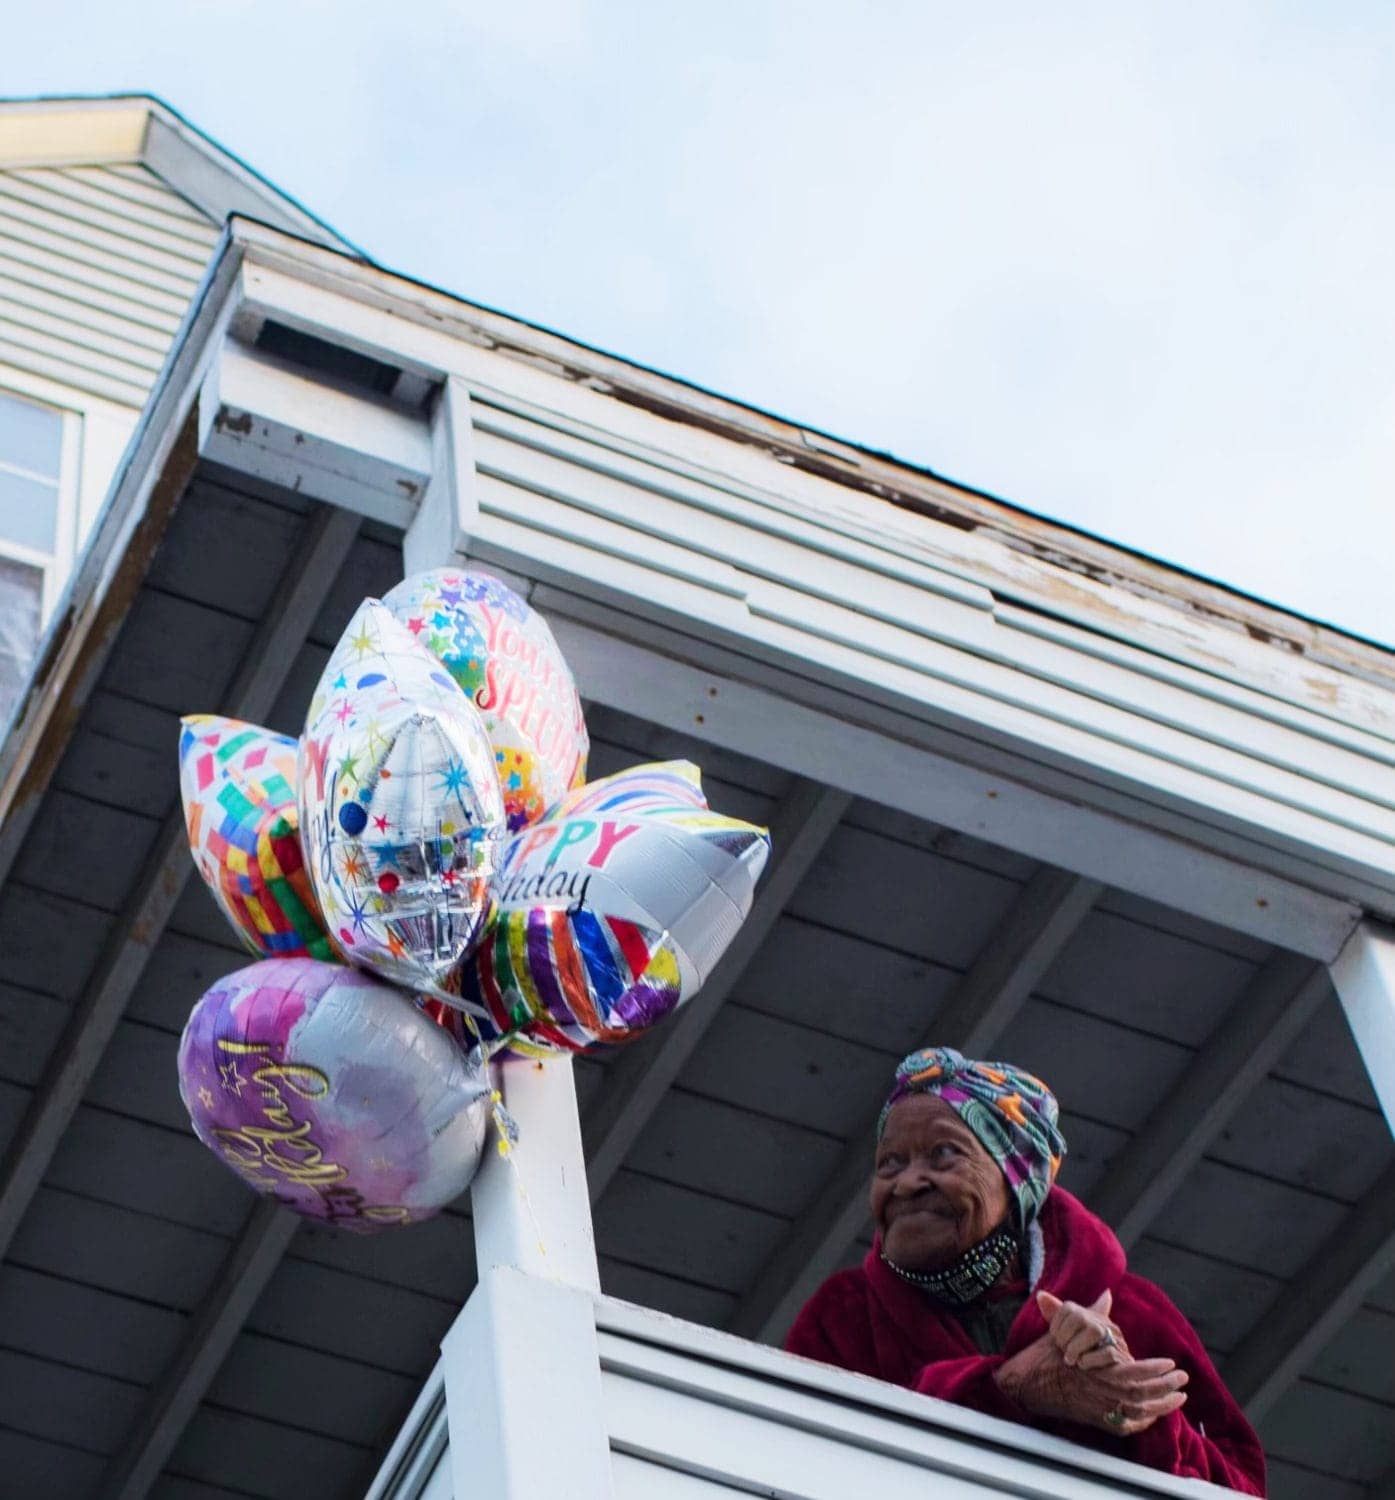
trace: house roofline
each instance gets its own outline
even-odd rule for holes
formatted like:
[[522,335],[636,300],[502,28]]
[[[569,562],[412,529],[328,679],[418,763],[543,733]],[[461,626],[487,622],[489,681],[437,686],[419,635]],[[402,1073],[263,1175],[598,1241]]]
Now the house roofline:
[[1081,578],[1116,587],[1234,629],[1252,638],[1390,687],[1395,680],[1395,647],[1286,607],[1216,579],[1037,512],[880,450],[866,447],[467,298],[413,276],[309,242],[243,215],[231,222],[230,233],[258,253],[322,260],[321,267],[347,295],[391,300],[400,314],[439,327],[454,323],[466,338],[531,361],[544,361],[553,373],[664,417],[767,452],[781,462],[963,531],[985,531],[1014,549]]
[[[217,224],[238,213],[365,261],[370,259],[363,250],[160,97],[140,91],[60,96],[0,97],[0,168],[137,163],[151,169]],[[101,132],[95,120],[105,113],[108,130]]]

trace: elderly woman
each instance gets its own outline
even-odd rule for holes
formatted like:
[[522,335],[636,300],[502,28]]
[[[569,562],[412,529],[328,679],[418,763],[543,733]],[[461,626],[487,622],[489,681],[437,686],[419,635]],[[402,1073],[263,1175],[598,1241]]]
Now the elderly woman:
[[877,1235],[861,1267],[837,1273],[823,1284],[799,1314],[786,1343],[790,1351],[1083,1442],[1175,1475],[1201,1478],[1249,1494],[1264,1495],[1265,1467],[1261,1445],[1184,1317],[1157,1286],[1127,1271],[1123,1248],[1107,1226],[1054,1182],[1065,1151],[1055,1098],[1039,1080],[1005,1063],[970,1062],[950,1048],[914,1052],[901,1063],[881,1119],[869,1197]]

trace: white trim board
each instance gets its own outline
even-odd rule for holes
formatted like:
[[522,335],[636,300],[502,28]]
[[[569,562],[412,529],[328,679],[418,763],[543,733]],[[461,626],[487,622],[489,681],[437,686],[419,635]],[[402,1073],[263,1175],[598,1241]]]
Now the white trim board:
[[[470,544],[472,554],[633,614],[829,683],[863,685],[866,695],[959,732],[1019,750],[1106,792],[1187,820],[1204,842],[1209,826],[1276,861],[1317,868],[1317,880],[1380,910],[1395,910],[1395,693],[1361,676],[1317,683],[1314,664],[1187,617],[1190,661],[1175,643],[1169,656],[1147,638],[1129,644],[1102,627],[1102,608],[1086,626],[1060,613],[1041,563],[1031,588],[1016,584],[1012,602],[998,593],[1011,550],[857,493],[763,459],[762,490],[750,483],[750,450],[709,432],[697,433],[462,336],[408,321],[394,299],[395,279],[297,246],[298,266],[281,238],[267,266],[269,236],[259,229],[250,243],[238,321],[273,316],[432,380],[450,372],[468,388],[475,425],[480,512]],[[889,532],[875,543],[872,510],[879,506]],[[535,414],[545,400],[555,408],[545,422]],[[593,436],[607,420],[615,426],[603,441]]]

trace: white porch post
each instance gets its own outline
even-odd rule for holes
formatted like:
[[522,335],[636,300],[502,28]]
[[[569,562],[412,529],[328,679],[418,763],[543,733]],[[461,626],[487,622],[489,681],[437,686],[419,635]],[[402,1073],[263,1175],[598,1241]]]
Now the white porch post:
[[406,574],[454,564],[463,556],[478,514],[475,480],[473,431],[468,390],[461,378],[451,375],[443,381],[437,396],[431,431],[431,476],[403,542],[404,566]]
[[531,1500],[544,1495],[563,1495],[581,1500],[611,1500],[613,1489],[595,1318],[599,1281],[571,1060],[535,1061],[517,1058],[495,1066],[506,1106],[518,1124],[519,1139],[505,1158],[491,1143],[471,1193],[480,1281],[442,1345],[453,1480],[456,1500]]
[[[518,1127],[518,1141],[503,1155],[494,1127],[471,1192],[478,1285],[441,1345],[452,1487],[456,1500],[529,1500],[548,1495],[588,1500],[613,1500],[610,1448],[603,1408],[595,1308],[600,1289],[572,1063],[565,1057],[538,1060],[515,1057],[491,1067],[505,1105]],[[406,572],[462,562],[477,514],[470,400],[463,380],[448,375],[438,395],[432,423],[432,476],[403,542]]]
[[477,1263],[481,1281],[489,1270],[505,1267],[597,1295],[600,1289],[572,1064],[570,1058],[535,1060],[518,1057],[493,1065],[507,1108],[519,1126],[519,1139],[506,1158],[494,1149],[492,1138],[472,1191]]
[[1376,1094],[1388,1123],[1395,1132],[1395,928],[1367,919],[1359,924],[1330,968],[1331,977]]

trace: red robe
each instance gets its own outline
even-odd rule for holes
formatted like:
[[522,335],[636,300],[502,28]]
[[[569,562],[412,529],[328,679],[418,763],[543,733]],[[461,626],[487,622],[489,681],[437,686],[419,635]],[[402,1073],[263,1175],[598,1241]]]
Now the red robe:
[[1124,1250],[1112,1231],[1070,1194],[1057,1187],[1048,1195],[1040,1216],[1045,1260],[1036,1289],[1088,1306],[1107,1288],[1112,1292],[1111,1317],[1121,1329],[1135,1358],[1169,1357],[1190,1374],[1187,1404],[1133,1437],[1116,1437],[1086,1425],[1035,1418],[1001,1392],[993,1377],[998,1366],[1047,1331],[1032,1296],[1011,1325],[1004,1355],[981,1355],[954,1315],[886,1267],[874,1247],[859,1268],[842,1271],[825,1281],[801,1311],[785,1342],[789,1351],[1056,1434],[1178,1476],[1201,1478],[1253,1496],[1265,1494],[1265,1461],[1258,1437],[1225,1387],[1189,1322],[1156,1285],[1127,1271]]

